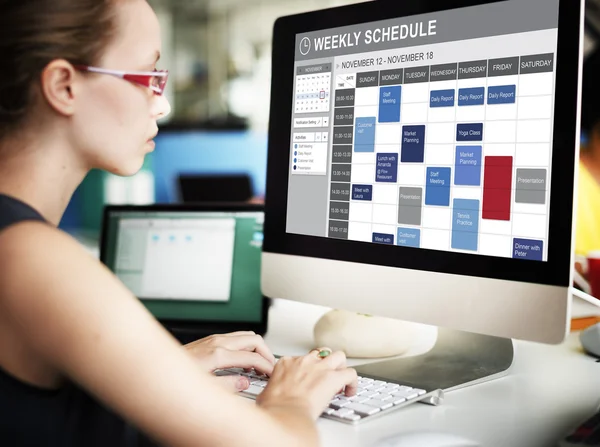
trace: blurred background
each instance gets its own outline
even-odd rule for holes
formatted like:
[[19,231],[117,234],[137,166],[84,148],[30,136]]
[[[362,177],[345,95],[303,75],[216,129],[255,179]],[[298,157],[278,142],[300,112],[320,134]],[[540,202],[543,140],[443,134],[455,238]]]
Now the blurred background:
[[[157,68],[171,71],[166,93],[172,107],[172,113],[159,124],[160,130],[155,151],[146,158],[144,168],[133,177],[122,178],[98,171],[92,171],[77,191],[61,223],[61,227],[70,232],[95,236],[99,229],[103,204],[145,204],[159,202],[181,202],[185,200],[235,200],[250,197],[260,201],[264,196],[266,172],[267,132],[270,100],[271,44],[274,21],[281,16],[358,2],[350,0],[148,0],[158,15],[162,30],[163,52]],[[214,188],[223,183],[223,188]]]
[[[351,0],[148,0],[158,15],[162,28],[163,52],[158,68],[169,68],[170,74],[166,94],[173,111],[161,124],[155,152],[148,156],[142,170],[133,177],[122,178],[93,170],[75,193],[60,226],[70,232],[97,237],[103,206],[107,204],[142,204],[204,200],[263,200],[266,177],[267,133],[270,96],[272,30],[276,17],[358,2]],[[587,0],[585,50],[587,57],[596,53],[600,36],[600,0]],[[584,128],[584,141],[588,141],[591,125]],[[385,0],[373,0],[385,7]],[[594,68],[591,76],[599,75]],[[590,120],[595,121],[594,111]]]

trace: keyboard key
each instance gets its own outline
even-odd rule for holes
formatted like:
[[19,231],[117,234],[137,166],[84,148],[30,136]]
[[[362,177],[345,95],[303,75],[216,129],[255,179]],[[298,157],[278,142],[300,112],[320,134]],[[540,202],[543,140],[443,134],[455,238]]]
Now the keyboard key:
[[381,395],[377,392],[373,391],[369,391],[360,395],[362,396],[360,397],[373,398],[380,396]]
[[334,409],[337,410],[338,410],[349,405],[352,402],[345,400],[337,399],[335,400],[330,402],[329,407]]
[[378,392],[380,392],[386,389],[386,387],[381,385],[374,385],[373,387],[369,389],[369,391]]
[[255,396],[259,395],[263,390],[264,392],[264,388],[260,387],[256,385],[250,385],[248,389],[244,390],[244,392]]
[[381,410],[380,409],[364,404],[363,404],[352,402],[343,409],[349,409],[362,416],[369,416],[377,413]]
[[338,410],[331,414],[332,416],[336,416],[342,418],[349,415],[354,414],[354,411],[349,409],[344,408],[339,410]]
[[393,402],[389,401],[384,401],[377,399],[371,399],[362,403],[365,403],[364,404],[378,408],[382,410],[384,410],[393,407]]
[[351,420],[351,421],[355,422],[360,420],[361,418],[361,416],[355,413],[351,414],[349,414],[344,416],[343,419]]
[[330,415],[334,413],[335,411],[335,410],[331,408],[327,408],[321,413],[324,415]]

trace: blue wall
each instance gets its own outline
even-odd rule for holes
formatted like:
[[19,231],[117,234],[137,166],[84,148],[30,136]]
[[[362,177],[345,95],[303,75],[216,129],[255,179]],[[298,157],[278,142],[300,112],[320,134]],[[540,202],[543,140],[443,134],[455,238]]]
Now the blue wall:
[[178,192],[177,179],[179,174],[183,173],[228,174],[248,174],[253,181],[254,195],[264,196],[266,180],[267,150],[267,135],[243,131],[230,131],[168,130],[159,132],[155,140],[156,148],[152,156],[152,168],[155,178],[155,196],[158,203],[178,202]]

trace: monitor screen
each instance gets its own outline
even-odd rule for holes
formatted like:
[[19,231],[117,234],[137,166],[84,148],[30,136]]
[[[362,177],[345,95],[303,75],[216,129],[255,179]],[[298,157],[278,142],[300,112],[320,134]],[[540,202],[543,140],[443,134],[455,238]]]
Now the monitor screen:
[[503,2],[333,28],[297,34],[293,78],[293,98],[288,98],[292,113],[287,202],[286,233],[291,234],[540,262],[548,261],[552,166],[558,32],[558,0],[547,1]]
[[260,276],[264,213],[260,211],[180,211],[152,210],[142,211],[131,209],[108,212],[105,224],[105,233],[101,257],[105,263],[119,278],[145,305],[158,320],[167,320],[245,322],[260,322],[263,314],[263,298],[260,288]]

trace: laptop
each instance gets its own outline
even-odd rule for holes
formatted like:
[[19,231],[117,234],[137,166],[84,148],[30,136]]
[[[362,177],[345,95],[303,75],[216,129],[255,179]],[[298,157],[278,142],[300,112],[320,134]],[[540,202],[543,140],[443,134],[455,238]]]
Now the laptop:
[[209,335],[244,330],[263,335],[266,331],[270,300],[261,294],[260,277],[264,214],[262,204],[228,204],[206,203],[202,204],[128,205],[107,205],[104,210],[100,247],[100,259],[132,292],[167,330],[182,343],[187,343]]

